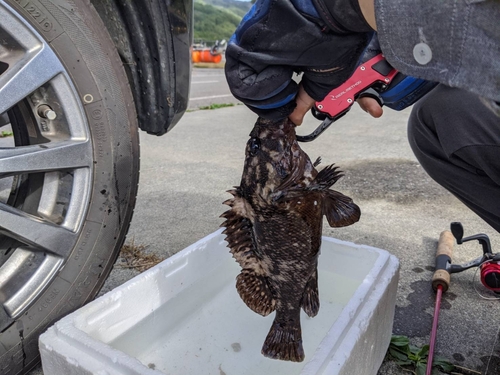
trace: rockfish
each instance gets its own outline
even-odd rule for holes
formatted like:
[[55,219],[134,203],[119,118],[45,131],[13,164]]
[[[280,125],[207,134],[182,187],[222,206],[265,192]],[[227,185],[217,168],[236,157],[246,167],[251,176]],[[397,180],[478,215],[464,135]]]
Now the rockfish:
[[319,164],[320,158],[313,164],[296,140],[295,126],[289,119],[273,122],[259,118],[250,134],[250,139],[246,146],[246,157],[240,186],[229,191],[234,197],[223,203],[232,207],[223,214],[226,240],[235,260],[241,265],[242,271],[237,277],[236,286],[238,293],[247,306],[255,312],[265,316],[276,310],[275,319],[262,347],[262,354],[270,358],[300,362],[304,359],[300,321],[300,307],[312,318],[319,312],[318,276],[317,265],[321,242],[323,214],[332,228],[354,224],[360,217],[359,207],[348,197],[329,188],[343,175],[333,164],[318,171],[314,168]]

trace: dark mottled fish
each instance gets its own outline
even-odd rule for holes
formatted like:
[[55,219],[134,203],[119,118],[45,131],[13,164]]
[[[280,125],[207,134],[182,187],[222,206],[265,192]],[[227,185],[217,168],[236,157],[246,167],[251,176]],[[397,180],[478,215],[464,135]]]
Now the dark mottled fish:
[[351,225],[360,219],[360,209],[349,198],[338,192],[329,189],[342,175],[335,166],[328,166],[318,172],[315,168],[319,163],[319,158],[313,165],[307,155],[299,146],[296,140],[295,127],[289,120],[274,122],[259,119],[252,131],[246,147],[246,158],[240,186],[228,192],[235,196],[224,203],[232,208],[223,214],[226,239],[233,256],[243,268],[236,281],[237,292],[250,309],[264,316],[276,310],[276,316],[261,352],[269,358],[301,362],[304,358],[300,322],[300,307],[312,318],[318,313],[319,305],[317,263],[321,241],[323,214],[333,228]]

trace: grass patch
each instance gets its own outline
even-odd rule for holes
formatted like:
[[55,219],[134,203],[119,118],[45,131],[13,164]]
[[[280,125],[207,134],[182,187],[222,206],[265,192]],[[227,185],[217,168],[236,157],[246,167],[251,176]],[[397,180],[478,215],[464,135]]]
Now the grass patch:
[[121,262],[116,265],[121,268],[135,269],[139,271],[139,272],[143,272],[164,260],[164,259],[159,257],[155,254],[148,254],[146,251],[147,247],[143,245],[135,245],[134,241],[133,239],[131,244],[126,244],[122,247],[120,252]]
[[[429,350],[429,345],[423,345],[421,348],[411,344],[408,337],[400,335],[393,335],[387,353],[387,357],[395,362],[405,372],[417,375],[425,375]],[[432,370],[432,375],[436,375],[442,372],[449,374],[463,374],[469,375],[481,374],[479,372],[459,366],[453,364],[445,358],[435,355],[433,359]]]
[[13,136],[13,132],[11,131],[1,131],[0,134],[0,138]]
[[[426,375],[427,360],[429,352],[429,345],[425,345],[421,347],[418,347],[410,344],[409,338],[405,336],[393,335],[390,344],[387,355],[406,371],[418,375]],[[450,362],[445,359],[435,356],[433,362],[433,374],[438,374],[438,368],[444,372],[448,373],[454,369],[454,367]]]
[[198,108],[201,110],[210,110],[222,108],[227,107],[231,107],[236,105],[233,103],[222,103],[220,104],[212,104],[208,106],[202,106]]
[[193,67],[198,68],[220,68],[220,69],[224,68],[225,64],[224,60],[219,63],[193,63]]

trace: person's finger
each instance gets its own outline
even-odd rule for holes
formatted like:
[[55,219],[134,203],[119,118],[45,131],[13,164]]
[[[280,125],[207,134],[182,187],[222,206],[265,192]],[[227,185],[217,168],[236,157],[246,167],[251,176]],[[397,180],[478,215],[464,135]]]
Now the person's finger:
[[378,118],[382,116],[383,112],[383,110],[379,103],[373,98],[367,97],[364,97],[357,99],[357,101],[360,106],[364,111],[368,113],[373,117]]
[[305,114],[312,108],[315,103],[315,100],[307,94],[307,93],[300,84],[299,89],[296,98],[296,106],[292,113],[289,115],[289,119],[297,126],[302,124]]

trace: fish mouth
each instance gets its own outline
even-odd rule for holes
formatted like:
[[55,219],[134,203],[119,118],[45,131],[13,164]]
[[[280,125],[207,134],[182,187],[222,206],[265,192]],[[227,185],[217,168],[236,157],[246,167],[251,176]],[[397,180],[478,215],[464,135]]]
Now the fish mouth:
[[292,121],[287,118],[282,120],[277,121],[269,120],[259,117],[255,125],[250,134],[250,137],[259,138],[265,138],[269,137],[276,138],[281,138],[288,137],[291,133],[295,138],[295,125]]

